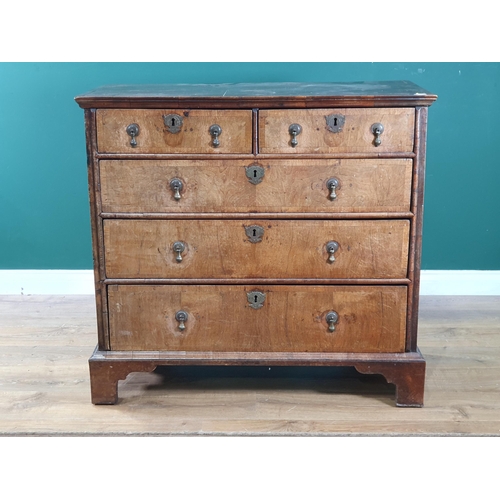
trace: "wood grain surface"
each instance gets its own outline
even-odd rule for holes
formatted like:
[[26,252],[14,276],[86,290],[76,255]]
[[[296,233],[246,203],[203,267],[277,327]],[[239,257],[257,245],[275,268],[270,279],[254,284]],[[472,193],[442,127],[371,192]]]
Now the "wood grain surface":
[[[104,220],[104,241],[107,278],[297,278],[405,278],[407,273],[409,221],[405,220],[254,220],[250,221],[230,220],[110,220]],[[246,231],[254,232],[254,225],[264,229],[260,242],[252,243]],[[329,262],[330,255],[326,247],[329,241],[336,241],[340,247],[334,254],[335,262]],[[185,244],[181,262],[177,261],[178,254],[173,250],[173,245],[179,241]]]
[[[248,153],[252,153],[252,110],[178,110],[173,109],[153,110],[136,109],[132,110],[108,109],[99,109],[96,113],[97,139],[98,152],[139,154],[144,153],[194,153],[201,154]],[[182,129],[177,133],[168,132],[163,117],[173,113],[177,114],[183,118]],[[127,126],[135,122],[140,128],[139,134],[136,138],[137,147],[130,147],[131,137],[126,133]],[[215,148],[212,144],[212,137],[209,132],[209,128],[215,124],[219,125],[222,130],[219,140],[221,145]]]
[[[266,161],[222,160],[215,159],[210,161],[194,160],[145,161],[119,160],[103,160],[99,161],[102,205],[102,211],[110,213],[148,213],[219,212],[223,213],[246,212],[306,213],[317,212],[331,213],[408,212],[410,207],[412,160],[406,159],[270,160]],[[180,179],[183,184],[180,200],[176,200],[169,182],[175,178]],[[258,184],[251,183],[247,175],[253,176],[253,167],[262,168],[265,175]],[[335,199],[331,200],[327,182],[332,178],[339,180]]]
[[[263,287],[214,285],[114,286],[108,287],[111,350],[163,350],[232,352],[403,352],[405,344],[406,287],[402,286],[269,286]],[[246,294],[254,291],[265,293],[265,299],[258,310],[253,308]],[[325,316],[333,310],[339,315],[334,332],[330,332]],[[181,309],[189,315],[184,324],[185,329],[181,330],[175,316]]]
[[[161,352],[196,353],[210,363],[216,353],[221,363],[231,363],[227,353],[238,352],[237,361],[262,353],[261,365],[270,355],[298,357],[301,363],[313,360],[313,353],[342,357],[325,361],[342,367],[351,361],[360,373],[381,375],[396,386],[396,405],[422,406],[426,365],[415,344],[418,294],[420,207],[425,153],[425,121],[418,104],[430,105],[436,97],[406,82],[387,84],[375,83],[304,85],[209,86],[177,87],[178,95],[171,95],[173,87],[111,89],[76,98],[81,107],[96,107],[86,113],[93,184],[95,261],[97,292],[107,292],[96,301],[100,319],[99,348],[89,361],[92,380],[92,401],[97,404],[114,404],[118,398],[117,383],[132,371],[154,371],[156,361],[143,358],[149,352]],[[327,183],[332,176],[339,180],[337,199],[330,199]],[[169,185],[173,174],[184,183],[177,200]],[[171,131],[165,115],[176,115],[183,122],[179,131]],[[216,148],[208,129],[217,123],[223,129]],[[288,128],[293,122],[302,126],[295,148]],[[140,130],[132,143],[126,127],[134,122]],[[331,310],[339,314],[334,330],[325,319]],[[268,175],[253,186],[249,172],[256,178],[259,167]],[[372,128],[376,123],[383,127],[379,143]],[[175,315],[182,309],[188,317],[181,322]],[[332,119],[339,121],[338,129],[332,129]],[[327,246],[336,245],[334,257]],[[356,361],[348,355],[367,356]],[[305,93],[290,95],[299,88]]]
[[427,362],[425,407],[417,409],[402,409],[394,407],[394,389],[379,376],[361,375],[349,368],[306,367],[172,367],[152,373],[133,373],[119,383],[120,404],[115,406],[93,406],[90,401],[88,359],[94,350],[96,341],[96,317],[94,296],[0,296],[0,435],[26,435],[160,435],[327,436],[331,435],[500,436],[500,297],[447,297],[421,296],[419,331],[419,346]]
[[[263,154],[308,153],[328,153],[369,152],[375,155],[386,152],[413,152],[413,145],[415,110],[410,108],[365,109],[359,108],[341,109],[325,109],[291,110],[260,110],[259,115],[259,152]],[[326,118],[332,114],[342,115],[346,118],[342,130],[335,132],[328,130]],[[382,123],[384,130],[380,137],[381,143],[377,148],[374,144],[374,135],[370,129],[374,123]],[[289,126],[296,123],[302,127],[302,132],[297,136],[298,146],[292,147]]]
[[208,107],[213,108],[266,108],[344,107],[349,106],[360,107],[387,106],[429,106],[436,100],[437,96],[409,81],[383,81],[379,82],[318,82],[314,83],[292,82],[226,83],[220,84],[169,84],[109,85],[98,88],[75,98],[76,102],[83,108],[132,108],[137,107],[161,109],[166,107],[183,108],[189,107],[198,108]]

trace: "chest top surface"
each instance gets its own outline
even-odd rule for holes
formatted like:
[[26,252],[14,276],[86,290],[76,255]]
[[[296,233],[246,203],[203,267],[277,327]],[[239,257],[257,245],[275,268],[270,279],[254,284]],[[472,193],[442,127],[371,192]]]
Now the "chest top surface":
[[384,82],[322,83],[277,82],[270,83],[197,84],[156,84],[134,85],[116,85],[104,86],[74,98],[82,108],[122,107],[127,108],[140,106],[154,108],[165,106],[176,107],[196,106],[201,104],[205,107],[226,107],[230,108],[243,107],[298,107],[350,106],[365,107],[401,106],[430,106],[438,97],[409,81],[382,81]]

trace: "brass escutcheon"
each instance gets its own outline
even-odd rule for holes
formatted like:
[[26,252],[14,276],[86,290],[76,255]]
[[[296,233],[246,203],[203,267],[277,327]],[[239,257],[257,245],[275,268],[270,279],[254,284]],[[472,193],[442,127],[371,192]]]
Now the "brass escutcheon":
[[327,128],[330,132],[337,133],[341,132],[345,123],[345,116],[341,114],[330,114],[332,115],[325,116]]
[[246,167],[245,168],[245,172],[248,179],[252,184],[256,185],[262,182],[263,179],[265,174],[265,169],[259,165],[251,165]]
[[264,234],[264,228],[258,225],[253,225],[249,226],[245,226],[245,232],[251,243],[258,243],[262,241],[262,238]]
[[183,119],[180,115],[176,114],[169,114],[163,116],[164,123],[167,131],[173,134],[177,134],[181,131],[183,123]]
[[251,307],[255,309],[259,309],[263,307],[264,302],[266,298],[266,294],[262,292],[255,290],[247,293],[247,297],[250,307]]

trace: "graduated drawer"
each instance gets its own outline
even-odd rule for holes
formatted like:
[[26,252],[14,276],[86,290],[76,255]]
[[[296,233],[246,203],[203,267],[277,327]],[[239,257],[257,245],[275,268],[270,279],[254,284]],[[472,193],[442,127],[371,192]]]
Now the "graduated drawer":
[[[105,153],[153,154],[170,153],[195,154],[252,153],[252,112],[248,110],[226,110],[132,109],[98,109],[96,113],[98,151]],[[220,135],[216,137],[210,134],[211,125],[218,125],[221,129]],[[131,136],[127,130],[129,126],[135,124],[138,128],[138,135]],[[219,140],[219,146],[214,146],[214,139]]]
[[[406,301],[407,291],[406,286],[295,286],[169,285],[152,286],[146,285],[114,285],[108,287],[108,301],[111,350],[124,350],[266,352],[403,352],[405,347]],[[338,316],[332,318],[328,313],[334,313]]]
[[365,212],[406,212],[410,210],[412,159],[273,160],[265,161],[215,160],[170,160],[166,161],[106,160],[100,161],[102,212],[141,213],[181,213],[198,212],[202,213],[267,212],[283,213],[302,212],[356,213]]
[[[312,278],[335,279],[358,278],[405,278],[407,274],[409,221],[405,220],[162,220],[121,220],[109,219],[104,221],[104,239],[106,274],[108,278],[184,278],[188,279],[205,278]],[[332,242],[337,244],[337,248],[332,248]]]
[[[366,153],[377,154],[387,152],[413,152],[413,145],[415,112],[414,108],[354,108],[350,109],[266,110],[259,111],[259,152],[263,154],[281,154],[306,153],[310,154],[349,153]],[[292,124],[299,124],[302,130],[295,138],[297,145],[293,147],[294,136],[289,131]],[[377,137],[372,128],[376,124],[382,124],[383,132]],[[378,137],[380,144],[375,145]]]

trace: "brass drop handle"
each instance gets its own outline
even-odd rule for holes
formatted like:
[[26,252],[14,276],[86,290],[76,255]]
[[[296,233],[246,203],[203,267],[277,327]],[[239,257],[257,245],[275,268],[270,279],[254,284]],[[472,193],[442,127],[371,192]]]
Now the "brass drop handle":
[[328,312],[325,319],[329,326],[328,330],[331,332],[335,332],[335,326],[338,321],[339,317],[338,318],[338,313],[334,311]]
[[211,126],[210,125],[209,132],[212,137],[212,146],[215,148],[219,147],[220,143],[219,139],[218,139],[222,132],[222,130],[220,126],[216,124],[215,124]]
[[339,243],[335,241],[331,241],[326,244],[326,249],[329,255],[328,262],[331,263],[335,262],[335,255],[334,257],[335,252],[339,249]]
[[329,199],[333,201],[337,198],[336,190],[339,186],[339,180],[334,177],[327,180],[327,187],[330,191],[329,195]]
[[381,141],[380,136],[384,131],[384,126],[380,123],[374,123],[371,128],[371,130],[375,137],[374,141],[374,145],[377,147],[381,145]]
[[294,123],[296,124],[291,124],[289,127],[289,134],[290,134],[292,138],[290,143],[292,147],[296,147],[298,145],[297,136],[302,132],[302,128],[301,125]]
[[188,313],[182,310],[178,310],[175,315],[175,319],[179,322],[179,327],[178,325],[179,330],[183,331],[186,328],[185,323],[188,319]]
[[173,251],[177,254],[176,256],[176,260],[179,264],[183,259],[181,254],[183,253],[185,249],[185,245],[182,241],[178,241],[173,244]]
[[173,178],[170,182],[170,187],[171,189],[174,193],[174,198],[177,202],[181,199],[181,195],[180,193],[183,189],[183,184],[181,180],[177,178]]
[[126,129],[127,134],[131,137],[130,146],[134,148],[135,147],[137,146],[137,142],[135,138],[139,135],[140,130],[138,125],[135,123],[131,123],[133,124],[128,125]]

